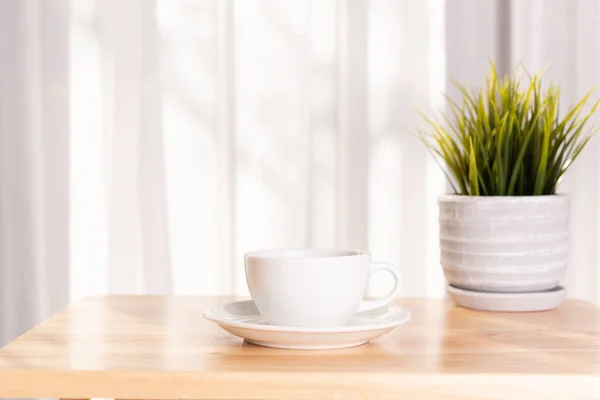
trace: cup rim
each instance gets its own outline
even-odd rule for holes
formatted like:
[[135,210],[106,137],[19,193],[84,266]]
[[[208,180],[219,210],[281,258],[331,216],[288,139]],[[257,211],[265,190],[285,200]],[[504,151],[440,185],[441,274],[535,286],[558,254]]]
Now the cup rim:
[[[368,253],[362,250],[349,248],[338,248],[333,247],[329,248],[278,248],[257,250],[246,252],[243,257],[246,258],[272,260],[296,260],[319,259],[319,260],[348,258],[367,255]],[[296,253],[301,254],[302,255],[288,255]]]

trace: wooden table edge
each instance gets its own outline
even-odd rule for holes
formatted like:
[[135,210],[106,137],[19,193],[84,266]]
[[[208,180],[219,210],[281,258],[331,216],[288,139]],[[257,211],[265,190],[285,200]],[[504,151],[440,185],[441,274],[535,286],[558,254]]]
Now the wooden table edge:
[[[211,373],[201,373],[190,371],[105,371],[13,370],[0,372],[0,397],[26,398],[45,397],[68,399],[111,398],[129,400],[198,399],[239,399],[258,398],[266,400],[288,400],[344,398],[397,398],[403,395],[460,398],[471,396],[485,398],[493,393],[493,398],[529,399],[541,397],[550,398],[586,398],[590,395],[600,393],[600,374],[446,374],[376,373],[370,374],[307,372],[270,372],[238,371]],[[24,382],[22,387],[15,387],[14,380]],[[111,382],[108,390],[106,380]],[[64,382],[56,386],[57,381]]]

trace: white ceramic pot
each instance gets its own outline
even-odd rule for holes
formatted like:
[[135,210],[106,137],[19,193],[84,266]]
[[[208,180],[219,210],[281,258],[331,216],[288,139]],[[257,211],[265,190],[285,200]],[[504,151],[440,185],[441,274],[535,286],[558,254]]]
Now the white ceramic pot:
[[451,285],[463,289],[488,292],[529,292],[549,290],[557,286],[564,277],[569,257],[569,233],[570,199],[567,195],[500,197],[444,195],[438,199],[439,211],[441,263],[446,278]]

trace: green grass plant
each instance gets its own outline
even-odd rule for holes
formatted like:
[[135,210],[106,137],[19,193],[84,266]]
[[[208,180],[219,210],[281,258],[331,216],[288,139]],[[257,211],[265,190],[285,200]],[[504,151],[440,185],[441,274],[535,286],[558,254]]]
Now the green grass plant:
[[525,74],[528,83],[523,86],[523,74],[520,68],[500,78],[493,63],[482,88],[470,89],[453,80],[454,85],[459,91],[463,101],[458,103],[446,96],[449,113],[433,119],[423,115],[428,128],[424,130],[417,130],[417,135],[438,162],[446,174],[455,194],[475,196],[514,196],[551,195],[556,193],[558,183],[596,131],[597,126],[586,130],[588,121],[597,110],[600,100],[583,112],[591,96],[592,90],[562,115],[559,111],[559,88],[552,84],[543,88],[541,76],[543,71],[535,75]]

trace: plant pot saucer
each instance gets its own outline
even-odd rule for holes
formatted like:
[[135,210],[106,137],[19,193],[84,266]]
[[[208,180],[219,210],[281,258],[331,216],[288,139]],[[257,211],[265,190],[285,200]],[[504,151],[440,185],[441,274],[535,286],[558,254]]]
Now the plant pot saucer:
[[564,300],[567,291],[560,285],[555,288],[547,291],[523,293],[496,293],[472,291],[458,288],[448,285],[447,290],[448,293],[455,303],[459,306],[472,309],[486,311],[509,312],[527,312],[551,310],[560,305]]

